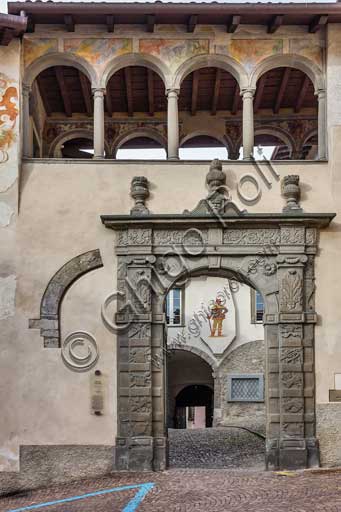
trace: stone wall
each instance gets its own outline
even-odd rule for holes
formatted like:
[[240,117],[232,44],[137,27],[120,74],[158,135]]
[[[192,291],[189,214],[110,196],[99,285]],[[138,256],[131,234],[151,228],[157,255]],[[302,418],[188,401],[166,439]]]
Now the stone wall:
[[250,342],[240,346],[230,353],[227,358],[223,361],[219,369],[219,376],[221,380],[221,391],[220,395],[221,405],[221,419],[217,419],[217,425],[221,426],[228,425],[236,425],[258,430],[265,431],[266,416],[265,402],[228,402],[228,374],[265,374],[265,353],[264,340]]
[[320,443],[320,448],[321,464],[324,466],[341,466],[341,403],[326,403],[324,404],[317,404],[316,409],[316,421],[317,437]]

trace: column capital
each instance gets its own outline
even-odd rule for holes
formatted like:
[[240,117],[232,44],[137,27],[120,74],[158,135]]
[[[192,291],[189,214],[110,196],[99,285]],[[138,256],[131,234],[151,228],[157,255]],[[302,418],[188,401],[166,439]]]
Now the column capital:
[[106,93],[106,89],[104,88],[92,88],[92,93],[94,96],[95,97],[104,97],[104,96]]
[[29,95],[31,93],[32,89],[31,85],[24,83],[22,85],[22,91],[24,95]]
[[166,95],[169,99],[169,97],[174,97],[178,98],[180,91],[180,89],[174,88],[170,88],[166,90]]
[[256,89],[254,88],[243,88],[245,89],[241,89],[240,94],[242,96],[243,100],[246,99],[253,99]]
[[318,100],[322,100],[326,98],[326,90],[324,89],[319,89],[317,90],[316,90],[314,94],[318,97]]

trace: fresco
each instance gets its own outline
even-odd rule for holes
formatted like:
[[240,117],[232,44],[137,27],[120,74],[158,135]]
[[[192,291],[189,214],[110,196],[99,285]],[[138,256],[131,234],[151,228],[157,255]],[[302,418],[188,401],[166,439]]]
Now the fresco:
[[301,55],[311,60],[316,64],[322,68],[322,49],[321,45],[316,42],[310,40],[302,39],[291,39],[289,49],[290,47],[290,53]]
[[0,72],[0,164],[8,160],[8,152],[10,148],[16,140],[16,125],[18,113],[18,94],[15,82],[4,74]]
[[47,53],[56,52],[58,49],[58,43],[57,39],[51,39],[45,38],[47,39],[24,39],[24,62],[25,66],[27,66],[36,59]]
[[228,309],[225,307],[223,299],[221,297],[217,297],[213,302],[209,304],[209,312],[207,316],[209,322],[210,330],[210,336],[213,337],[217,336],[220,337],[224,336],[223,331],[223,325],[226,318],[226,314],[228,313]]
[[82,57],[93,64],[101,65],[115,56],[117,57],[124,54],[132,52],[132,40],[125,38],[120,39],[118,38],[90,38],[84,39],[66,39],[64,42],[64,50],[67,52],[71,52]]
[[163,39],[144,39],[140,40],[140,44],[139,48],[141,53],[150,54],[158,57],[162,60],[167,62],[172,67],[176,67],[189,58],[195,56],[209,53],[209,40],[185,40]]
[[249,71],[255,67],[260,61],[267,57],[274,55],[283,53],[283,41],[279,39],[275,40],[265,39],[261,40],[249,39],[232,39],[226,44],[215,45],[215,53],[218,54],[229,55],[244,66]]

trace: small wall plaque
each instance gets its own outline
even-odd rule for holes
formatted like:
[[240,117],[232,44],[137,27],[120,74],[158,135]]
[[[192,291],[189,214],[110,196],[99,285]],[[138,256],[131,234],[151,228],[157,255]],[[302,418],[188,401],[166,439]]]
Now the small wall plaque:
[[329,401],[332,402],[341,402],[341,390],[329,390]]
[[104,376],[100,370],[96,370],[92,376],[91,374],[91,380],[90,384],[91,388],[91,413],[100,416],[104,414],[104,393],[105,395],[104,388],[105,388],[104,383]]

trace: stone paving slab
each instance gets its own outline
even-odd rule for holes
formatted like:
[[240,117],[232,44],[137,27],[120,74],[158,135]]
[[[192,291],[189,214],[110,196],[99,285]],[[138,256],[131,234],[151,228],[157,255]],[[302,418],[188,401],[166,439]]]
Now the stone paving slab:
[[[284,474],[256,471],[219,469],[215,470],[193,469],[175,469],[160,473],[114,474],[104,478],[74,482],[64,485],[0,499],[0,511],[5,512],[49,501],[120,486],[141,484],[154,481],[154,486],[137,507],[135,512],[246,512],[250,511],[261,512],[341,512],[341,473],[316,473],[309,471]],[[131,512],[125,508],[134,493],[130,491],[125,494],[117,493],[96,498],[86,499],[81,502],[64,504],[37,509],[45,512]]]
[[[251,433],[240,429],[222,427],[224,428],[188,429],[168,429],[169,443],[169,459],[170,467],[179,468],[192,468],[215,469],[221,468],[240,469],[256,469],[263,470],[265,467],[265,441]],[[253,427],[257,431],[263,430],[261,428]]]

